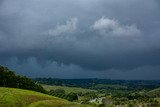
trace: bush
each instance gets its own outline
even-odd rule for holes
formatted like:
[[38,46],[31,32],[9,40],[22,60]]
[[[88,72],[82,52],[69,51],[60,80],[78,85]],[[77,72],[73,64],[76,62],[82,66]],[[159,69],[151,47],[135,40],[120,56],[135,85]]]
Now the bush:
[[71,94],[70,92],[67,96],[67,100],[72,101],[78,100],[78,97],[76,93],[71,92]]

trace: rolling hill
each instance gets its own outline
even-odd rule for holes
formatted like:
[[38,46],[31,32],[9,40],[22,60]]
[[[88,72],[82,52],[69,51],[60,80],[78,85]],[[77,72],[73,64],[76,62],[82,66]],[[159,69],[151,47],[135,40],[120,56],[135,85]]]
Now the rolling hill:
[[71,107],[69,106],[76,107],[91,107],[87,105],[82,105],[62,99],[48,95],[33,91],[25,90],[21,89],[11,88],[0,87],[0,107]]
[[154,97],[160,97],[160,88],[157,88],[148,92],[148,95]]

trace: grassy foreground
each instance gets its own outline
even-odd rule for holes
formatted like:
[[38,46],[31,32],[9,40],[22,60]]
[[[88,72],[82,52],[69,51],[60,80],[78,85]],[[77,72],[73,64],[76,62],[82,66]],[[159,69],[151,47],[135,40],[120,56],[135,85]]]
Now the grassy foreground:
[[89,106],[81,105],[76,103],[70,102],[66,100],[62,99],[52,96],[51,96],[37,92],[26,90],[19,89],[13,88],[8,88],[0,87],[0,107],[91,107]]

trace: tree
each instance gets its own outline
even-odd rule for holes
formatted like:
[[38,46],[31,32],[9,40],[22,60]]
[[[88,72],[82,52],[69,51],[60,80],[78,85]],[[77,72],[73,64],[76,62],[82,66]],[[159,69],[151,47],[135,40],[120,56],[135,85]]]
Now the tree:
[[70,92],[67,96],[67,100],[72,101],[78,100],[78,97],[76,93],[71,92],[71,94]]

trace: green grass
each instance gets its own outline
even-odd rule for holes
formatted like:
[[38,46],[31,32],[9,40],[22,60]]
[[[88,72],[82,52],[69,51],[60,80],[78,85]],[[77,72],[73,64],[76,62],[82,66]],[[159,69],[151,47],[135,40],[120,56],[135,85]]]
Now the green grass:
[[76,103],[70,102],[66,100],[62,99],[52,96],[51,96],[37,92],[33,91],[19,89],[13,88],[8,88],[0,87],[0,107],[91,107],[89,106],[81,105]]
[[47,100],[43,101],[40,101],[33,103],[27,107],[91,107],[93,106],[86,105],[82,105],[74,103],[67,102],[63,102],[58,100]]
[[93,90],[87,89],[74,87],[60,86],[54,86],[41,84],[45,90],[50,91],[50,90],[61,89],[65,90],[66,93],[74,92],[77,93],[81,92],[84,93],[94,91],[96,90]]

